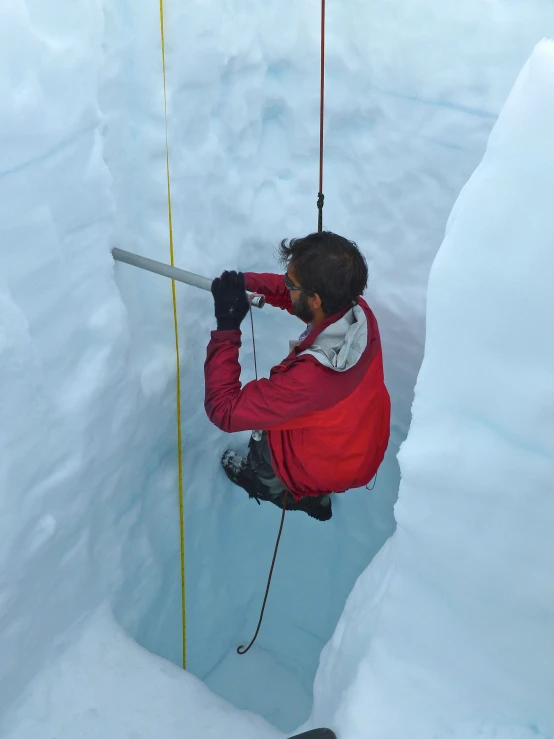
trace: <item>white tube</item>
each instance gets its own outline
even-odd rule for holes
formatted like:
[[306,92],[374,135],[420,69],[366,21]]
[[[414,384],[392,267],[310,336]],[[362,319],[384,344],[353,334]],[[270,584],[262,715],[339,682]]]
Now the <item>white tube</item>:
[[[165,276],[171,279],[191,285],[210,292],[213,280],[182,269],[117,248],[113,248],[112,253],[114,260],[129,264],[151,272]],[[265,296],[245,291],[250,304],[261,309],[265,304]]]

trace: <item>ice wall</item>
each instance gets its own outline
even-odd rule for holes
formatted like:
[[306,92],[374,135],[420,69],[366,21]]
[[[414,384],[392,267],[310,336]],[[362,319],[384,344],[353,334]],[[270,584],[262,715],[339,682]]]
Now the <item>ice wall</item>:
[[[0,720],[31,679],[64,648],[66,631],[106,599],[125,597],[142,616],[162,589],[179,591],[179,569],[172,570],[179,530],[173,511],[176,485],[175,462],[174,368],[159,351],[156,358],[161,368],[153,378],[137,361],[125,307],[114,281],[113,246],[115,204],[110,173],[104,159],[104,122],[98,101],[105,32],[102,5],[94,0],[60,0],[54,5],[31,0],[6,0],[0,8],[0,368],[1,405],[0,438]],[[154,424],[144,422],[150,404],[157,410]],[[142,589],[135,572],[140,571],[149,587]],[[163,614],[165,604],[157,602],[156,611]]]
[[[486,139],[519,69],[543,33],[554,33],[554,9],[549,2],[467,2],[418,0],[328,3],[325,190],[325,225],[358,240],[371,264],[369,299],[380,319],[394,411],[392,456],[371,495],[364,491],[349,494],[350,505],[338,505],[332,537],[291,519],[274,585],[275,605],[268,612],[259,644],[294,669],[308,661],[312,670],[356,575],[392,530],[391,506],[397,482],[393,456],[408,427],[414,382],[422,355],[427,275],[455,197],[481,158]],[[316,3],[166,3],[170,133],[177,263],[212,275],[225,268],[272,269],[274,246],[281,238],[314,229],[316,221],[319,63],[319,9]],[[271,514],[240,500],[212,464],[230,441],[207,424],[202,409],[201,357],[212,321],[209,298],[184,288],[179,290],[184,372],[185,459],[190,666],[209,681],[227,645],[252,633],[268,565],[267,542],[274,538],[277,523]],[[157,259],[167,258],[157,8],[116,0],[106,6],[106,62],[100,100],[107,119],[106,153],[117,203],[116,242]],[[134,351],[140,352],[139,364],[153,381],[171,346],[169,296],[162,280],[118,269],[117,279],[129,311]],[[178,624],[158,612],[156,598],[148,610],[137,609],[126,596],[117,607],[121,621],[149,647],[178,660]],[[265,311],[256,315],[259,370],[265,374],[297,330],[291,319]],[[283,606],[295,591],[305,593],[282,640]],[[252,377],[252,351],[246,334],[243,361],[245,381]],[[138,570],[128,583],[149,593],[149,578]],[[149,424],[163,421],[154,403],[148,406]],[[146,485],[141,494],[160,500],[156,487]],[[303,677],[304,690],[310,693],[310,670]],[[162,590],[164,604],[179,594]],[[245,438],[231,441],[244,449]],[[237,540],[238,527],[249,534]],[[173,652],[167,641],[174,634]]]
[[55,18],[43,3],[8,0],[0,10],[0,385],[1,389],[0,454],[0,714],[42,664],[56,637],[102,597],[118,554],[99,544],[113,541],[114,499],[123,479],[126,436],[133,403],[132,395],[124,384],[127,337],[124,308],[113,282],[109,245],[114,205],[110,192],[110,177],[103,159],[97,89],[103,30],[101,11],[96,2],[59,2]]
[[551,215],[554,190],[554,42],[540,43],[518,80],[491,135],[485,157],[459,197],[449,221],[446,237],[434,263],[429,284],[425,357],[417,382],[411,430],[400,454],[402,480],[396,509],[398,530],[356,584],[334,636],[324,652],[316,682],[314,719],[340,727],[340,738],[423,736],[551,736],[554,729],[554,668],[552,562],[554,557],[552,480],[554,476],[554,352],[550,329],[554,308],[554,222]]

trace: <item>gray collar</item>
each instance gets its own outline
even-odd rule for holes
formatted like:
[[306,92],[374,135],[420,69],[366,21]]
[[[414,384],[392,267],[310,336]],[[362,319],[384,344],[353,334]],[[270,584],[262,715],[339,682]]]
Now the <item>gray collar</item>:
[[323,365],[339,372],[345,371],[356,365],[366,348],[368,335],[367,326],[367,320],[364,310],[358,305],[354,305],[344,316],[326,328],[318,335],[313,344],[298,356],[311,355]]

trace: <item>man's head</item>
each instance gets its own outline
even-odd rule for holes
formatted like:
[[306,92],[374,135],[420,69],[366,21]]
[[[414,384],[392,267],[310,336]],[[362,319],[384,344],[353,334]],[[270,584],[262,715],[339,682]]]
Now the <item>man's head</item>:
[[312,233],[303,238],[283,240],[280,245],[280,257],[288,276],[287,281],[296,315],[306,322],[318,323],[326,317],[352,305],[364,291],[367,284],[368,271],[366,261],[355,243],[331,232]]

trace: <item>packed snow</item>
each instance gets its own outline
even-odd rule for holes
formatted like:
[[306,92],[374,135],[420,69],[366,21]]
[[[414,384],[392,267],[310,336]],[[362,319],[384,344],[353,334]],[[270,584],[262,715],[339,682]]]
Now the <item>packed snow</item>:
[[[428,293],[425,355],[416,386],[411,429],[399,455],[402,479],[395,511],[398,529],[358,581],[331,642],[326,647],[316,682],[315,718],[339,726],[343,737],[374,736],[402,736],[409,726],[413,736],[450,736],[453,728],[464,736],[481,736],[488,721],[500,724],[497,736],[551,736],[554,732],[554,667],[552,562],[554,558],[552,481],[554,477],[554,348],[547,328],[554,313],[554,222],[551,216],[554,191],[554,42],[541,43],[521,74],[492,133],[484,159],[460,195],[449,220],[446,236],[432,267]],[[332,701],[338,684],[344,690],[340,704]]]
[[106,607],[99,609],[89,620],[85,628],[76,628],[66,636],[64,653],[52,662],[47,673],[43,673],[34,681],[28,700],[12,719],[12,725],[3,736],[20,738],[46,736],[54,736],[58,739],[74,739],[82,737],[213,737],[224,736],[230,739],[276,739],[283,736],[258,716],[237,711],[222,699],[217,697],[198,679],[167,661],[140,648],[119,627]]
[[[169,261],[159,3],[122,0],[3,0],[0,18],[0,383],[3,391],[0,431],[0,736],[10,739],[125,737],[273,737],[297,727],[330,724],[342,739],[407,735],[525,739],[554,734],[551,572],[549,481],[552,477],[551,349],[547,336],[551,302],[554,79],[553,49],[543,43],[521,76],[491,137],[486,156],[454,208],[430,281],[425,361],[419,377],[410,435],[400,454],[402,483],[393,519],[400,474],[395,456],[408,431],[414,386],[423,353],[427,279],[455,199],[483,155],[487,138],[521,66],[544,35],[554,36],[554,9],[548,0],[419,0],[328,3],[325,193],[324,226],[356,240],[371,264],[367,297],[380,322],[393,415],[392,441],[375,487],[335,498],[333,520],[324,526],[297,513],[288,516],[259,643],[245,658],[234,652],[255,630],[279,519],[279,511],[257,506],[226,480],[217,463],[224,448],[245,449],[248,434],[225,437],[204,417],[202,364],[213,317],[210,294],[178,286],[183,402],[188,673],[180,670],[181,632],[173,316],[169,280],[113,263],[112,246]],[[286,2],[184,3],[165,0],[169,113],[176,264],[211,277],[228,268],[271,271],[278,240],[315,230],[318,156],[319,5]],[[294,319],[267,308],[254,316],[259,372],[265,375],[301,330]],[[252,347],[246,326],[242,356],[244,381],[253,378]]]

